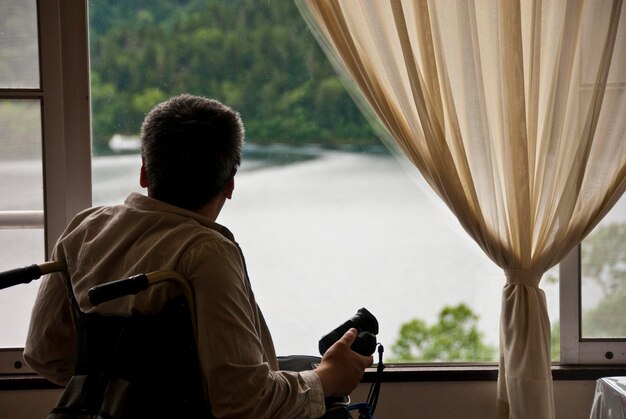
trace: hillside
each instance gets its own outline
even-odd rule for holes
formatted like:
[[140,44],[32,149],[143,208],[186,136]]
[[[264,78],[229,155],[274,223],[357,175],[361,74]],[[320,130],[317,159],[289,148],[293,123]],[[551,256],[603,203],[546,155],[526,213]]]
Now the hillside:
[[154,104],[172,95],[185,92],[207,96],[223,101],[239,111],[246,125],[248,141],[259,143],[278,142],[292,144],[311,142],[327,146],[380,144],[378,140],[346,91],[311,34],[293,2],[282,0],[237,0],[221,1],[199,0],[144,0],[124,1],[101,0],[90,2],[90,42],[91,54],[94,144],[96,151],[104,151],[106,142],[115,134],[136,135],[144,115]]

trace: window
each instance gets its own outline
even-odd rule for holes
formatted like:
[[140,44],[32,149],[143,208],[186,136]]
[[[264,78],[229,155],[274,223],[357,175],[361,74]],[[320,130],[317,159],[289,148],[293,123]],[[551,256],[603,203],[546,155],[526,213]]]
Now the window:
[[[626,360],[626,325],[624,311],[626,298],[626,195],[622,197],[615,206],[583,242],[561,265],[561,275],[564,279],[561,284],[561,362],[568,363],[623,364]],[[603,106],[618,108],[626,107],[626,27],[620,22],[613,54],[617,59],[610,69]],[[593,80],[585,64],[588,60],[583,56],[581,60],[581,90],[583,91]],[[597,29],[583,23],[583,31],[594,36],[602,36]],[[626,124],[623,119],[613,126],[619,132],[626,133]],[[583,54],[601,54],[598,50],[586,49]],[[613,150],[606,150],[617,157],[621,154]]]
[[626,239],[624,207],[626,200],[623,196],[619,203],[582,244],[573,251],[561,264],[561,277],[569,280],[561,282],[561,338],[560,347],[561,362],[567,364],[624,364],[626,360],[626,346],[624,318],[624,249],[611,245],[623,243]]
[[581,309],[581,337],[588,339],[601,339],[605,338],[620,339],[626,339],[626,323],[622,320],[626,318],[625,306],[626,278],[626,199],[622,199],[614,210],[605,218],[584,243],[581,250]]
[[622,196],[619,202],[586,239],[561,264],[561,277],[568,280],[561,283],[561,362],[568,364],[622,364],[626,362],[626,325],[624,318],[626,267],[626,196]]
[[[0,46],[0,62],[5,63],[0,71],[0,124],[1,174],[0,193],[3,199],[0,203],[0,236],[3,243],[3,257],[0,264],[2,270],[12,268],[14,263],[27,264],[34,260],[44,260],[43,215],[43,201],[41,106],[41,93],[39,75],[39,59],[36,2],[7,1],[0,4],[0,33],[6,34]],[[22,330],[27,327],[30,297],[35,286],[6,289],[0,295],[0,307],[18,315],[3,317],[1,324],[3,345],[20,346]]]
[[[418,318],[426,328],[436,326],[442,309],[465,303],[478,318],[477,325],[485,345],[497,350],[503,273],[479,250],[412,168],[390,155],[376,138],[341,86],[290,2],[241,0],[236,8],[229,2],[184,1],[124,2],[91,1],[90,5],[91,79],[87,78],[86,7],[83,1],[10,1],[0,4],[1,26],[23,8],[28,36],[16,38],[20,43],[27,39],[31,47],[17,49],[29,57],[31,73],[12,72],[28,79],[3,79],[6,70],[0,70],[0,102],[1,188],[21,187],[4,191],[0,203],[0,270],[42,261],[67,223],[76,212],[88,206],[120,202],[130,191],[138,191],[139,158],[135,144],[142,116],[155,103],[177,93],[186,92],[214,97],[241,111],[248,134],[243,166],[237,176],[235,198],[226,205],[218,221],[231,228],[245,252],[255,292],[272,331],[279,354],[316,353],[317,339],[355,313],[359,307],[366,307],[380,320],[382,342],[390,359],[399,355],[392,350],[402,324]],[[578,306],[579,287],[570,278],[579,276],[581,256],[576,252],[561,265],[560,281],[543,281],[553,326],[561,319],[563,361],[575,363],[624,361],[619,348],[611,346],[614,357],[607,361],[605,342],[589,356],[580,356],[589,338],[571,331],[580,330],[578,317],[567,311]],[[0,346],[22,346],[36,284],[0,291]],[[624,198],[606,220],[624,223]],[[3,56],[2,62],[23,62],[25,57]],[[11,107],[21,118],[3,118]],[[90,136],[90,115],[93,122],[93,146],[86,141]],[[624,81],[615,81],[615,92],[624,91]],[[9,54],[3,41],[0,54]],[[88,83],[92,88],[90,113]]]
[[[85,6],[79,1],[6,0],[0,3],[0,148],[0,194],[0,271],[45,261],[52,245],[67,223],[76,212],[90,205],[91,185],[90,179],[89,110],[89,86],[87,60]],[[0,347],[23,347],[32,304],[37,288],[37,282],[0,290]],[[22,365],[19,361],[19,352],[1,351],[0,356],[0,371],[13,371]]]
[[[184,1],[176,2],[90,2],[90,36],[93,125],[93,204],[120,203],[130,191],[141,191],[137,182],[140,162],[136,146],[142,117],[155,103],[175,94],[186,92],[217,98],[241,112],[248,133],[243,166],[237,175],[234,199],[227,203],[218,220],[232,230],[245,253],[253,288],[272,332],[278,354],[316,354],[318,339],[365,306],[380,320],[380,336],[389,359],[410,356],[392,351],[402,324],[418,319],[412,326],[435,330],[442,310],[449,306],[448,315],[463,319],[468,330],[474,324],[482,335],[481,360],[497,360],[500,297],[505,275],[482,253],[428,188],[420,183],[419,175],[389,154],[356,108],[305,25],[293,2],[244,0],[236,2]],[[558,286],[547,285],[553,318],[558,318]],[[476,353],[455,354],[457,360],[476,360]]]

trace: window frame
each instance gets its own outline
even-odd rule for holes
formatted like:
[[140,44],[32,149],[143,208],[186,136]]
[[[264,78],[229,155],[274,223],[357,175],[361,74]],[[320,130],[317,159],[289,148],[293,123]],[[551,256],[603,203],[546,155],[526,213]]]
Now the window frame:
[[[582,244],[578,244],[559,264],[559,278],[560,356],[560,363],[564,365],[626,365],[626,339],[600,338],[584,338],[582,334]],[[608,94],[626,95],[626,81],[620,80],[612,80],[610,75],[606,84],[604,97],[606,101]],[[580,83],[581,91],[590,91],[593,85],[593,81],[584,80],[581,75]],[[585,56],[581,56],[581,74],[584,73],[582,62]],[[589,28],[585,30],[594,30]]]
[[45,225],[46,237],[46,257],[49,257],[55,243],[67,224],[76,213],[91,206],[92,193],[91,186],[91,121],[89,59],[88,28],[88,9],[86,0],[38,0],[40,49],[41,53],[41,84],[43,88],[43,101],[42,120]]
[[[40,87],[34,89],[6,88],[0,89],[0,99],[38,99],[41,104],[43,191],[44,211],[20,211],[0,212],[0,225],[4,227],[43,228],[45,240],[45,259],[49,258],[56,241],[75,214],[91,205],[91,127],[88,34],[88,12],[86,0],[37,0],[37,14],[39,49]],[[23,348],[0,348],[0,373],[29,373],[33,371],[22,361]]]
[[53,246],[67,224],[77,212],[91,205],[91,158],[90,95],[87,5],[86,0],[37,0],[40,77],[40,88],[0,88],[0,99],[35,99],[41,102],[44,211],[0,211],[0,223],[3,227],[44,228],[46,259],[50,254]]
[[560,264],[559,300],[560,304],[560,363],[564,365],[626,365],[626,341],[622,339],[582,338],[581,292],[582,286],[582,266],[581,262],[582,246],[578,245]]

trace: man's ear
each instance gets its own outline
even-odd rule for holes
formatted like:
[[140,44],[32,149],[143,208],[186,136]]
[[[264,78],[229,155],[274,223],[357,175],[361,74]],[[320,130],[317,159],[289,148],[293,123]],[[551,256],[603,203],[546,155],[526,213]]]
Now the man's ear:
[[146,170],[144,165],[142,161],[142,164],[140,170],[140,186],[143,188],[148,188],[149,186],[148,178]]
[[227,199],[232,199],[232,197],[234,190],[235,186],[234,177],[235,176],[231,177],[228,183],[224,192],[224,196],[225,195]]

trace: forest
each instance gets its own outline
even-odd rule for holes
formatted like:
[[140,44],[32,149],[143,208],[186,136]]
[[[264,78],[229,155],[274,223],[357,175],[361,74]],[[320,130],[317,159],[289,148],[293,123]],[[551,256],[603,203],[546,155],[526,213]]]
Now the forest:
[[380,143],[371,128],[354,103],[311,33],[293,1],[277,0],[167,0],[103,1],[90,1],[90,42],[94,152],[107,152],[107,142],[114,134],[137,135],[144,115],[155,104],[173,95],[185,92],[211,97],[226,103],[241,113],[246,127],[247,141],[260,144],[281,143],[296,145],[306,142],[328,147],[365,147]]

